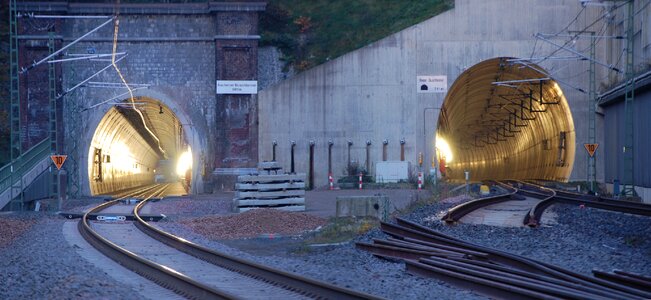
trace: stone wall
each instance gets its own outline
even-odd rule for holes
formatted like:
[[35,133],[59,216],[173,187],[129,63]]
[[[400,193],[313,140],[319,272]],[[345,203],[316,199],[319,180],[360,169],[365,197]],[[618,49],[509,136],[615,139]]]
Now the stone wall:
[[[214,168],[240,166],[229,162],[232,157],[244,161],[247,166],[257,162],[257,107],[254,96],[234,96],[221,97],[216,94],[216,79],[256,79],[257,63],[257,13],[264,10],[265,4],[256,2],[244,3],[214,2],[197,4],[159,4],[153,5],[121,4],[117,52],[127,52],[128,56],[116,64],[129,84],[147,84],[148,88],[135,91],[133,96],[146,96],[162,102],[176,114],[186,132],[186,141],[193,148],[193,192],[212,191],[212,172]],[[125,89],[90,88],[82,86],[73,91],[69,91],[61,100],[63,124],[60,131],[64,136],[65,147],[61,152],[69,155],[66,167],[70,170],[71,194],[89,195],[88,172],[88,150],[97,125],[110,108],[110,105],[101,105],[89,110],[85,109],[124,93]],[[17,10],[48,14],[63,14],[80,15],[95,14],[114,15],[114,5],[107,5],[60,2],[52,3],[20,2]],[[62,93],[88,78],[111,63],[105,59],[101,61],[79,61],[63,63],[58,73]],[[110,23],[67,50],[68,53],[112,53],[114,25]],[[55,30],[59,43],[67,44],[106,21],[99,19],[65,19]],[[48,36],[46,32],[22,33],[21,54],[28,43],[38,43]],[[115,70],[110,67],[90,81],[121,83],[120,78]],[[47,88],[47,73],[39,69],[30,76],[41,76],[32,80]],[[224,55],[224,48],[232,50],[238,47],[247,50],[235,56]],[[21,60],[26,62],[42,56],[44,51],[40,50]],[[39,94],[39,116],[48,102]],[[40,118],[37,126],[41,131],[47,127],[46,118]],[[127,99],[129,95],[121,95],[116,101]]]

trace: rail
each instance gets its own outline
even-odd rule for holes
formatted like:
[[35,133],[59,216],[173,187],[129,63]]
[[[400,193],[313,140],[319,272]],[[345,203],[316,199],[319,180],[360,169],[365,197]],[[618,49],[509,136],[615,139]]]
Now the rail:
[[461,218],[467,214],[480,208],[499,203],[511,200],[514,195],[518,192],[518,189],[509,186],[499,182],[496,182],[496,184],[504,188],[508,191],[507,194],[493,196],[481,198],[466,202],[462,204],[456,206],[448,210],[447,212],[442,218],[445,222],[450,223],[458,222]]
[[[136,227],[155,239],[173,248],[218,266],[295,292],[309,297],[323,299],[380,299],[372,295],[343,288],[294,274],[278,270],[234,257],[193,243],[158,229],[147,223],[139,213],[140,209],[155,196],[151,195],[138,203],[133,211]],[[206,285],[187,276],[139,256],[125,249],[102,237],[90,227],[89,220],[91,215],[107,207],[118,203],[122,199],[130,196],[124,195],[123,197],[100,205],[87,212],[79,223],[79,230],[87,241],[104,254],[129,269],[185,297],[200,299],[234,299],[236,296]]]
[[631,202],[629,201],[612,199],[591,195],[580,194],[546,188],[537,184],[520,182],[534,188],[540,188],[555,191],[554,197],[542,201],[536,204],[530,211],[524,223],[529,226],[534,227],[540,225],[540,219],[545,210],[550,206],[557,203],[562,203],[580,205],[587,207],[633,214],[647,216],[651,216],[651,205],[647,204]]
[[542,186],[530,184],[530,183],[514,180],[510,180],[509,183],[518,186],[518,193],[541,200],[533,206],[525,216],[523,220],[523,225],[531,227],[536,227],[540,225],[541,219],[545,209],[555,202],[556,192],[553,190]]
[[[78,224],[79,231],[82,235],[91,245],[110,258],[129,269],[153,281],[162,286],[173,289],[176,293],[190,298],[199,299],[235,299],[236,297],[205,285],[177,272],[171,271],[166,267],[143,258],[117,245],[103,237],[91,228],[89,221],[89,215],[100,211],[110,206],[117,204],[122,199],[116,199],[97,206],[87,212]],[[157,189],[154,187],[149,189],[143,190],[143,193]]]
[[325,299],[379,299],[372,295],[348,289],[335,286],[330,284],[276,269],[275,269],[213,250],[191,242],[161,230],[149,224],[142,219],[139,214],[139,210],[146,204],[146,200],[140,202],[134,209],[133,213],[136,219],[136,226],[142,231],[153,238],[171,247],[198,258],[213,264],[281,287],[299,292],[310,297]]
[[381,223],[382,231],[391,236],[388,243],[374,240],[375,244],[357,243],[356,247],[370,252],[379,257],[404,261],[407,272],[423,276],[436,278],[461,287],[469,288],[492,297],[511,299],[647,299],[651,296],[648,291],[619,282],[591,277],[549,264],[506,252],[462,241],[408,220],[397,218],[397,224]]

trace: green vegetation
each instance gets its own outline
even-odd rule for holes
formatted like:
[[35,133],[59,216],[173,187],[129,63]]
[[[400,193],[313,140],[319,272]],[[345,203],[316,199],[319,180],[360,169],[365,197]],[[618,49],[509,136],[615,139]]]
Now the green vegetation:
[[314,244],[329,244],[346,242],[351,240],[358,235],[363,234],[370,230],[379,226],[379,220],[371,217],[358,218],[350,217],[341,217],[339,218],[333,217],[328,224],[324,228],[305,240],[305,245]]
[[305,70],[381,39],[391,34],[418,23],[449,9],[453,7],[453,0],[394,1],[388,0],[358,0],[354,1],[338,0],[318,0],[306,1],[284,0],[270,0],[265,13],[261,15],[260,27],[262,38],[261,45],[271,45],[280,48],[288,65],[292,66],[298,71]]
[[[418,23],[453,7],[454,0],[424,0],[418,1],[372,0],[357,0],[353,1],[341,0],[269,0],[266,11],[260,17],[261,46],[269,45],[278,47],[282,52],[288,67],[292,67],[299,72],[310,68],[381,39],[391,34]],[[9,106],[8,79],[9,75],[8,60],[9,41],[8,30],[8,1],[2,0],[0,10],[0,166],[9,156],[9,122],[7,113]],[[143,0],[122,0],[121,3],[202,3],[208,0],[167,0],[163,1]],[[87,3],[118,3],[114,0],[72,0],[68,2]]]

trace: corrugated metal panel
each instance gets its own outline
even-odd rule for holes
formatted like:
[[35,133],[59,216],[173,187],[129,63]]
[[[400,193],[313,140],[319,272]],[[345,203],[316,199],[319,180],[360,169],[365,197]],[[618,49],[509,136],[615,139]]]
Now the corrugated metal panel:
[[[635,151],[634,156],[634,184],[638,186],[651,187],[651,91],[646,91],[635,95],[635,102],[634,147]],[[605,177],[606,181],[611,183],[616,179],[621,180],[623,176],[623,164],[622,151],[624,144],[624,102],[622,101],[615,104],[604,107],[605,117],[605,128],[604,132],[605,136],[605,146],[603,144],[605,164]]]

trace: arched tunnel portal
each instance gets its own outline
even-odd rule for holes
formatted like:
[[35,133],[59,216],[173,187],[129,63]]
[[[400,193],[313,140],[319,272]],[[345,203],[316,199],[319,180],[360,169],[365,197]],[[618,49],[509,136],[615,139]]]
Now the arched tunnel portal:
[[106,112],[95,130],[88,152],[88,172],[91,195],[110,194],[119,191],[158,182],[175,182],[180,181],[190,185],[192,164],[191,148],[187,140],[183,125],[179,118],[167,105],[153,98],[140,96],[116,104]]
[[572,170],[575,153],[575,135],[573,119],[566,99],[558,84],[551,78],[544,74],[544,70],[535,64],[510,58],[501,57],[487,60],[470,67],[459,76],[451,87],[442,106],[437,129],[437,156],[441,170],[449,180],[460,181],[465,180],[465,171],[469,171],[470,180],[475,181],[491,179],[533,179],[567,181]]

